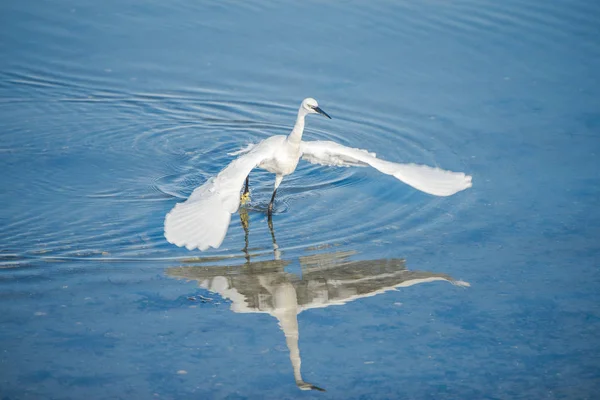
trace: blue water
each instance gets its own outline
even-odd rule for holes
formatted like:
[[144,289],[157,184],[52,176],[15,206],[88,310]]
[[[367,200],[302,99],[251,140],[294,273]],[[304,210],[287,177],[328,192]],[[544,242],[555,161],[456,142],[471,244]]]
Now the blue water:
[[[99,2],[6,0],[0,6],[0,394],[3,399],[206,399],[210,398],[437,399],[594,399],[600,389],[600,131],[600,4],[592,1],[555,1],[291,2],[105,1]],[[164,214],[232,160],[228,153],[275,134],[288,134],[302,98],[314,96],[333,119],[309,117],[305,140],[330,140],[376,152],[383,159],[432,165],[473,175],[473,187],[447,199],[430,196],[368,168],[327,168],[305,163],[279,187],[271,231],[265,214],[274,178],[266,172],[252,172],[252,204],[234,217],[223,245],[217,250],[191,252],[167,243],[162,231]],[[296,376],[326,392],[299,390]]]

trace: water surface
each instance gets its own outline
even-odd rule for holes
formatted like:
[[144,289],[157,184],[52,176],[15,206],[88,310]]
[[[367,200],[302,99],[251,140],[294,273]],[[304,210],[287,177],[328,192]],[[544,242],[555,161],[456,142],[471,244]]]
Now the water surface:
[[[600,6],[592,1],[424,2],[265,2],[253,5],[234,2],[119,2],[85,3],[61,0],[53,3],[5,1],[0,7],[0,202],[0,394],[9,399],[66,398],[389,398],[592,399],[600,388],[600,297],[599,286],[600,106]],[[189,252],[165,242],[162,226],[165,213],[232,160],[227,154],[272,135],[289,133],[302,98],[314,96],[334,120],[310,116],[304,139],[329,140],[369,150],[390,161],[422,163],[473,175],[473,188],[446,199],[429,196],[368,168],[326,168],[305,163],[280,186],[271,230],[265,214],[274,177],[258,170],[251,174],[252,202],[240,215],[235,214],[223,245],[217,250]],[[298,378],[327,392],[298,390]]]

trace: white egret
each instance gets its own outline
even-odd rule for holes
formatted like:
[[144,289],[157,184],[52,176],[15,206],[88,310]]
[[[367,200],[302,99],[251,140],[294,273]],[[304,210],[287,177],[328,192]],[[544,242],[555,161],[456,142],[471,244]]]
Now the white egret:
[[[284,176],[291,174],[296,168],[300,158],[312,163],[331,166],[370,166],[386,174],[390,175],[419,190],[437,196],[449,196],[472,186],[471,177],[460,172],[453,172],[423,165],[394,163],[376,158],[376,155],[365,150],[347,147],[331,141],[303,141],[302,137],[305,124],[305,117],[310,114],[320,114],[332,118],[318,106],[317,100],[307,98],[302,101],[294,127],[289,135],[272,136],[235,154],[240,155],[218,174],[196,189],[185,202],[177,204],[166,216],[164,226],[165,237],[171,243],[191,249],[207,250],[209,247],[218,248],[224,240],[230,221],[231,215],[238,210],[241,198],[247,198],[249,187],[248,176],[252,169],[258,167],[276,174],[273,193],[268,208],[268,215],[271,219],[273,205],[277,190]],[[245,181],[246,183],[242,197],[239,196]]]

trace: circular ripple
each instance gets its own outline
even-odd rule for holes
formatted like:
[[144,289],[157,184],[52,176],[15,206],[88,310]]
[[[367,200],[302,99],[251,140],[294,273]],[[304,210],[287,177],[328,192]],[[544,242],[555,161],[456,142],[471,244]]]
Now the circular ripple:
[[[329,243],[359,243],[365,241],[375,241],[385,232],[393,231],[395,236],[404,240],[424,235],[448,221],[448,216],[466,205],[460,201],[450,201],[451,207],[440,198],[423,194],[389,176],[385,176],[369,168],[330,168],[302,162],[293,174],[285,178],[278,191],[274,213],[274,222],[279,250],[313,247]],[[328,130],[312,128],[312,116],[304,135],[304,140],[331,140],[349,146],[375,150],[381,158],[399,162],[415,162],[437,166],[436,159],[451,160],[450,164],[461,165],[451,144],[450,138],[426,132],[425,128],[432,119],[426,116],[409,116],[393,125],[394,119],[387,123],[379,122],[387,118],[383,115],[372,114],[369,119],[336,118]],[[272,134],[287,134],[292,125],[282,126],[246,121],[231,123],[219,122],[219,130],[209,124],[195,129],[207,129],[202,135],[209,144],[191,151],[184,165],[179,166],[177,172],[156,181],[157,190],[183,199],[195,188],[217,173],[233,159],[228,153],[244,147],[249,143],[256,143]],[[268,250],[272,247],[265,218],[274,179],[272,174],[255,170],[250,175],[252,202],[244,208],[250,213],[252,247],[257,254]],[[220,249],[211,251],[225,255],[238,253],[244,242],[245,233],[234,215],[228,236]],[[153,143],[174,144],[170,136],[173,131],[166,131],[153,137]],[[357,115],[356,110],[337,110],[338,115]]]
[[[168,244],[163,235],[163,219],[167,211],[236,158],[228,154],[276,134],[288,134],[293,124],[296,107],[266,103],[202,100],[187,96],[136,95],[119,98],[113,92],[109,109],[118,110],[119,118],[109,125],[89,119],[89,135],[69,135],[66,149],[49,151],[45,172],[32,178],[24,196],[23,206],[13,213],[13,220],[0,230],[0,237],[6,240],[5,265],[14,266],[25,260],[93,259],[97,260],[187,258],[191,253]],[[295,173],[285,178],[278,191],[274,220],[277,243],[281,250],[315,247],[333,243],[357,244],[395,235],[403,239],[426,234],[448,218],[444,215],[461,207],[461,202],[454,202],[454,210],[445,205],[440,211],[442,200],[422,194],[390,177],[369,168],[332,168],[301,162]],[[452,161],[444,169],[461,164],[452,149],[451,138],[426,132],[428,117],[403,112],[404,119],[373,113],[363,119],[356,118],[357,110],[338,108],[331,123],[310,116],[304,140],[328,140],[376,152],[380,158],[398,162],[413,162],[436,165],[436,160]],[[250,241],[253,255],[267,254],[273,246],[265,216],[274,181],[273,174],[256,169],[250,176],[252,200],[246,209],[250,217]],[[245,245],[245,233],[235,214],[223,246],[211,253],[226,257],[237,256]],[[270,122],[286,118],[286,125]],[[44,199],[37,205],[34,193]],[[21,253],[13,249],[26,247]]]

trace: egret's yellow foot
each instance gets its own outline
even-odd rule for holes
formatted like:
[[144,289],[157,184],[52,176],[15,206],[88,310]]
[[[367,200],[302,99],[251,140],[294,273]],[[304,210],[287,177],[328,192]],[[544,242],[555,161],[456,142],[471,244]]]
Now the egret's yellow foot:
[[242,194],[240,200],[241,205],[244,205],[250,201],[250,193],[248,192]]

